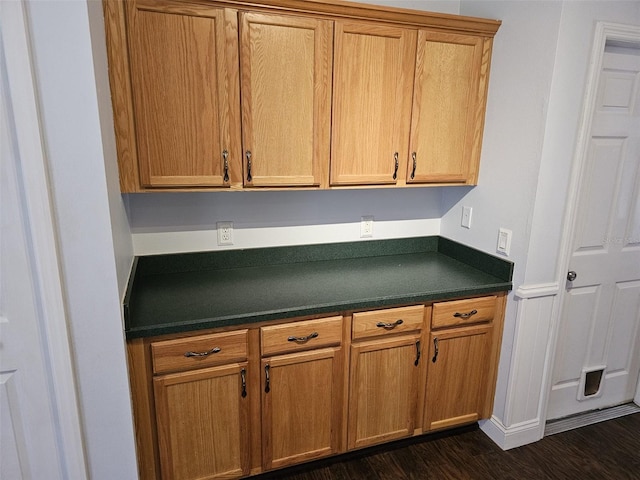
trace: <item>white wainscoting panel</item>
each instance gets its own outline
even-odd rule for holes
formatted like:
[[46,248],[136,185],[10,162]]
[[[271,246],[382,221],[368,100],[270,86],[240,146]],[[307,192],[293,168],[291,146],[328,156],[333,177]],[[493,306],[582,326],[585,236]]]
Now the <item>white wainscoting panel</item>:
[[506,450],[539,440],[544,432],[543,403],[546,399],[543,389],[546,379],[551,353],[549,349],[553,315],[559,287],[557,283],[540,284],[521,286],[515,291],[518,304],[516,318],[516,325],[507,392],[507,397],[503,419],[493,417],[481,425],[482,430],[498,445]]

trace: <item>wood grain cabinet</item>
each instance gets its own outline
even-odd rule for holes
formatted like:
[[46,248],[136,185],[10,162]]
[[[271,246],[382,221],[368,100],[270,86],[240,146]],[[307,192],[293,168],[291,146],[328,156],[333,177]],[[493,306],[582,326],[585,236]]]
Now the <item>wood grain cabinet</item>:
[[500,341],[494,334],[494,328],[501,335],[501,317],[497,315],[501,310],[496,296],[489,296],[476,299],[437,303],[433,307],[427,365],[427,372],[423,430],[428,431],[437,430],[475,422],[491,415],[495,385],[495,372]]
[[103,0],[121,188],[125,192],[183,189],[319,188],[383,185],[475,184],[477,180],[492,43],[499,21],[334,1],[312,2],[224,0]]
[[249,405],[247,397],[247,329],[236,332],[210,335],[195,338],[163,341],[152,344],[154,371],[159,372],[181,370],[173,373],[163,373],[154,377],[153,382],[161,474],[163,480],[174,480],[232,478],[246,475],[250,472]]
[[341,314],[328,317],[272,322],[198,334],[183,334],[128,340],[128,349],[140,476],[144,480],[239,478],[377,444],[478,421],[491,416],[506,298],[505,293],[480,297]]
[[406,168],[412,88],[416,43],[416,30],[406,28],[357,22],[337,21],[335,28],[335,44],[331,176],[331,185],[367,185],[396,184]]
[[[237,27],[236,10],[147,0],[125,2],[126,34],[118,44],[111,42],[111,75],[116,130],[119,146],[122,191],[135,191],[142,188],[201,187],[229,187],[240,182],[240,144]],[[120,4],[106,1],[107,21],[116,22],[115,12]],[[124,34],[125,26],[117,24]]]
[[343,379],[344,365],[342,354],[342,316],[261,328],[262,416],[262,463],[265,470],[281,467],[338,453],[343,421]]
[[421,29],[418,33],[413,100],[411,119],[410,156],[406,173],[407,184],[433,183],[462,184],[476,184],[478,172],[485,111],[491,48],[491,40],[481,36],[457,33],[434,32]]
[[416,410],[421,369],[419,368],[422,354],[421,337],[425,307],[421,305],[378,311],[357,313],[353,315],[352,332],[353,342],[351,346],[348,435],[348,449],[354,449],[413,435],[416,422]]
[[333,43],[333,22],[315,18],[245,12],[240,14],[240,41],[243,145],[244,151],[244,185],[252,187],[308,186],[323,187],[328,186],[328,164],[330,140],[331,98]]

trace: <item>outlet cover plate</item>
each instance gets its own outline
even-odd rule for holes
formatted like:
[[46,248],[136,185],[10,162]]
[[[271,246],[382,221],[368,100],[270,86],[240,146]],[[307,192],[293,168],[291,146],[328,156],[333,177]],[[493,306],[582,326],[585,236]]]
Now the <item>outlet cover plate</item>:
[[373,230],[374,216],[361,216],[361,230],[360,234],[361,238],[369,238],[373,237]]
[[229,245],[233,245],[233,222],[226,221],[224,222],[216,222],[217,236],[217,242],[219,246]]

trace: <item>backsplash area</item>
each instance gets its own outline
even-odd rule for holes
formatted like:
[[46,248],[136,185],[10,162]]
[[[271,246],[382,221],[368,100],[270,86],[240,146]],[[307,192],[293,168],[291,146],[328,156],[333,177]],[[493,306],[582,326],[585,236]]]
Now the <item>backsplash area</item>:
[[[373,239],[381,239],[436,235],[440,234],[440,220],[442,215],[441,188],[412,188],[403,190],[373,189],[329,191],[204,192],[200,193],[131,194],[124,196],[136,255],[291,245],[353,241],[360,240],[360,221],[362,216],[374,216]],[[216,222],[231,221],[234,228],[233,245],[221,247],[217,242]]]

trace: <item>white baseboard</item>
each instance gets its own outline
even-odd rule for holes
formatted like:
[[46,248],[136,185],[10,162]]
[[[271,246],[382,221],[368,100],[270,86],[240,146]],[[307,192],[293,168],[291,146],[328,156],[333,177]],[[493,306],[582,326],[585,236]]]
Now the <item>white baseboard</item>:
[[493,416],[491,419],[480,422],[480,428],[487,436],[503,450],[507,450],[535,442],[541,439],[545,428],[541,428],[540,421],[536,420],[515,425],[506,428],[497,417]]

